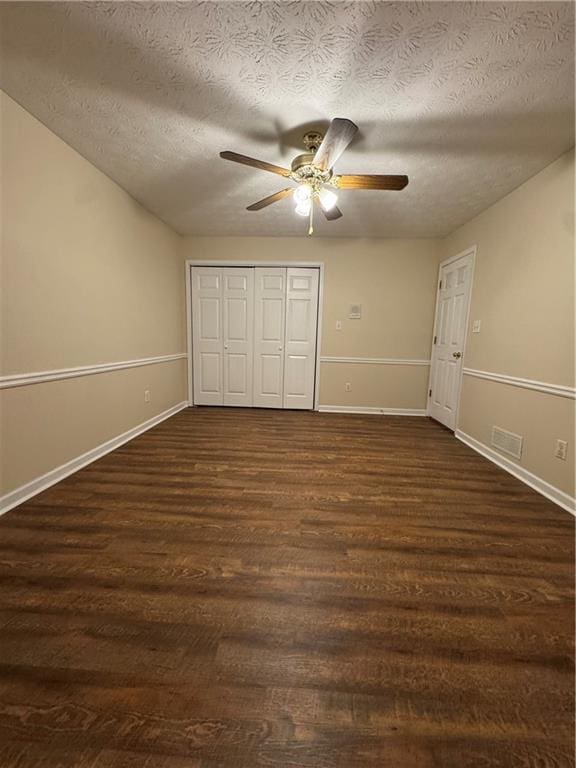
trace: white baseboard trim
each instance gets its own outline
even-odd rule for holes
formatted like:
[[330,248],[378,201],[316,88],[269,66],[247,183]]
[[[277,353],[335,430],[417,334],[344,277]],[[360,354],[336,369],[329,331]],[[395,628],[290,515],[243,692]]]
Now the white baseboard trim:
[[320,405],[317,411],[332,413],[345,413],[366,414],[385,415],[418,416],[427,416],[427,411],[424,409],[409,409],[387,408],[352,406]]
[[0,498],[0,515],[1,515],[48,488],[87,465],[107,454],[163,421],[169,418],[188,406],[188,402],[184,401],[176,405],[102,444],[39,477],[12,491]]
[[456,430],[455,437],[467,445],[487,459],[491,461],[552,501],[570,513],[576,516],[576,499],[519,465],[508,459],[484,444],[460,430]]

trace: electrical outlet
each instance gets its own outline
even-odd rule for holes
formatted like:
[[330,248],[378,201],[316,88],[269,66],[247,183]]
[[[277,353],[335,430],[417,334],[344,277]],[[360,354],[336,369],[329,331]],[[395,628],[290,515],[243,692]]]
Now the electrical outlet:
[[557,459],[566,460],[567,456],[567,449],[568,445],[567,441],[562,440],[557,438],[555,445],[555,450],[554,454]]
[[345,386],[345,390],[346,392],[350,392],[351,390],[351,383],[346,383]]
[[341,330],[342,328],[342,321],[338,320],[336,322],[336,330]]
[[475,320],[473,321],[472,332],[475,333],[480,333],[481,327],[481,320]]
[[151,402],[151,398],[150,389],[149,391],[148,389],[144,391],[144,401],[145,403],[149,403]]

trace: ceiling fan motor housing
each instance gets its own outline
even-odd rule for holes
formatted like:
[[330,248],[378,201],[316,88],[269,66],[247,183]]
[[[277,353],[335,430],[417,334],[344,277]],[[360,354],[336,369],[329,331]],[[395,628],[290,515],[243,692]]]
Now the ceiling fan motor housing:
[[300,183],[305,182],[310,184],[315,188],[328,182],[332,175],[332,170],[322,171],[314,165],[314,157],[324,138],[323,134],[318,131],[308,131],[303,137],[303,143],[308,151],[294,158],[291,164],[292,177],[294,181]]
[[291,164],[291,171],[295,172],[307,166],[311,166],[313,162],[314,158],[314,153],[306,153],[296,156]]
[[324,171],[320,169],[313,164],[314,158],[314,153],[307,153],[298,156],[291,162],[291,178],[298,183],[308,183],[314,187],[318,187],[329,182],[332,176],[332,169]]

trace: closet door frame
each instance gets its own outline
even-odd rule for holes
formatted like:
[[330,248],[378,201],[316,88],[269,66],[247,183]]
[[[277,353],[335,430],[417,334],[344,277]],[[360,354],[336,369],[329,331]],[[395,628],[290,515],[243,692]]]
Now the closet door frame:
[[189,407],[194,407],[193,378],[193,351],[192,328],[192,306],[191,267],[219,267],[223,268],[238,267],[273,267],[296,268],[314,268],[319,270],[318,315],[316,345],[316,359],[314,383],[314,401],[313,410],[319,410],[320,365],[321,350],[322,326],[324,287],[324,262],[301,261],[255,260],[186,260],[185,264],[186,276],[186,313],[187,325],[186,329],[187,341],[188,375],[188,403]]

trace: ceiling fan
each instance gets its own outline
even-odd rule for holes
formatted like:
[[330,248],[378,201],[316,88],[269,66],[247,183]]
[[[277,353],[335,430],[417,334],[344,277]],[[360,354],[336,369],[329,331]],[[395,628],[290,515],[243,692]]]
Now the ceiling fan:
[[220,152],[221,158],[280,175],[297,183],[297,187],[289,187],[270,195],[247,207],[249,211],[259,210],[292,194],[296,203],[296,213],[309,217],[309,234],[313,233],[313,220],[314,204],[318,203],[327,220],[334,220],[343,216],[337,205],[337,195],[332,189],[351,190],[355,189],[374,190],[402,190],[408,183],[408,177],[404,175],[335,175],[333,171],[334,165],[352,140],[358,129],[352,121],[342,118],[334,118],[324,136],[318,131],[308,131],[302,139],[308,152],[297,156],[292,162],[290,169],[285,168],[230,151]]

